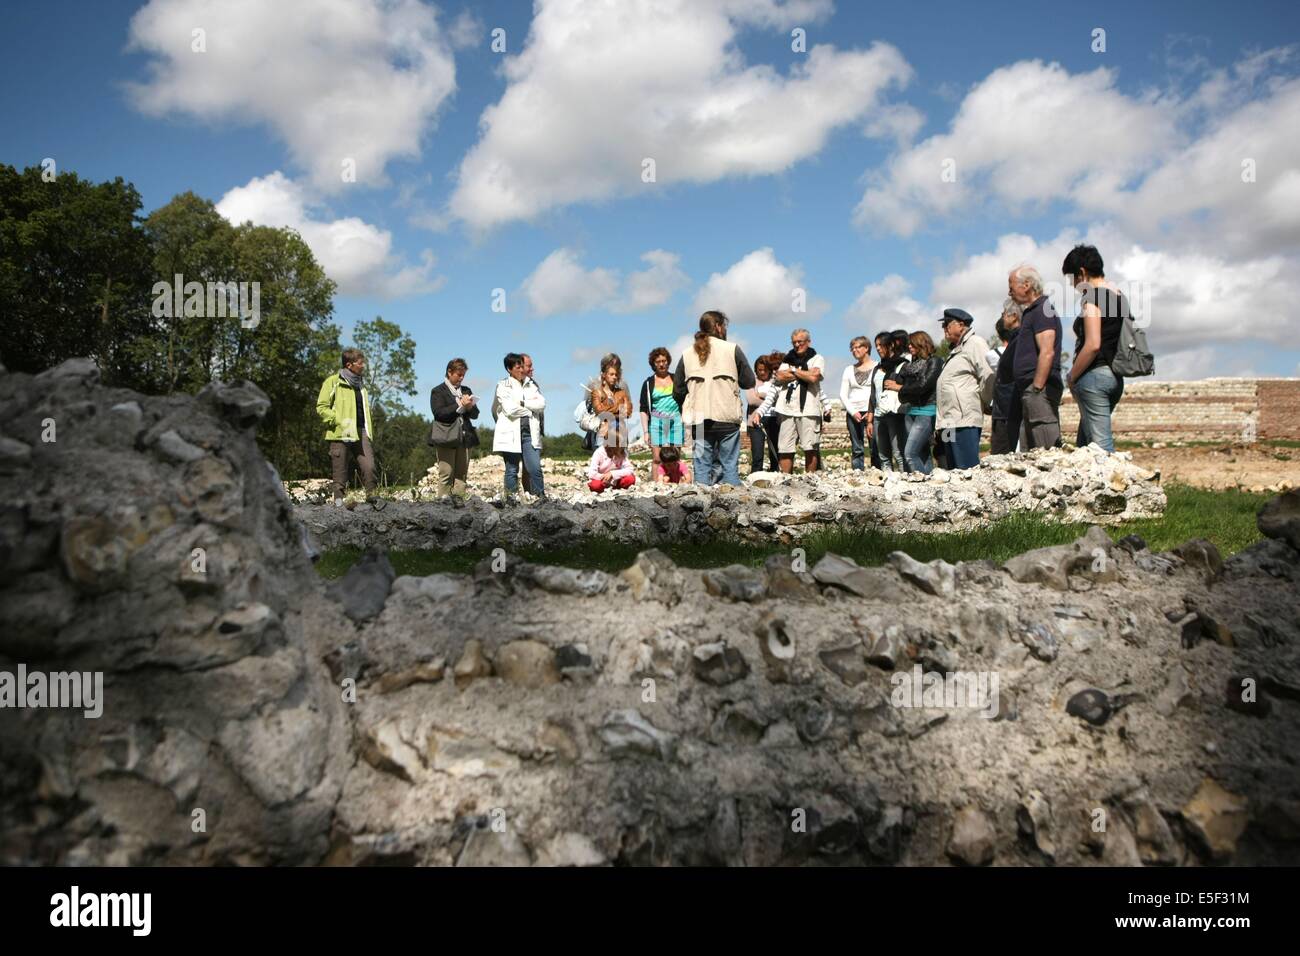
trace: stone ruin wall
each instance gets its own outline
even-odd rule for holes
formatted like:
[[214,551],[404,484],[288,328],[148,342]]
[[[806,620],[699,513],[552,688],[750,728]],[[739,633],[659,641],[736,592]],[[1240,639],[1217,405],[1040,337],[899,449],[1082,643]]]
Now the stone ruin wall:
[[[93,365],[73,361],[38,377],[0,373],[0,469],[13,492],[0,509],[0,669],[102,670],[105,710],[97,721],[66,710],[0,710],[0,864],[845,864],[1203,865],[1300,862],[1300,569],[1300,492],[1274,498],[1259,516],[1264,539],[1225,561],[1206,541],[1156,555],[1132,537],[1115,545],[1098,527],[1073,544],[1038,550],[1005,562],[919,563],[899,554],[877,569],[829,555],[808,568],[781,554],[761,566],[689,571],[648,549],[625,571],[576,570],[488,558],[472,573],[396,578],[385,557],[373,553],[329,586],[307,560],[302,524],[252,438],[267,401],[253,385],[211,385],[198,396],[147,397],[99,386]],[[996,707],[977,710],[922,696],[898,698],[896,680],[920,667],[929,674],[998,676]],[[58,421],[58,441],[40,442],[42,420]]]

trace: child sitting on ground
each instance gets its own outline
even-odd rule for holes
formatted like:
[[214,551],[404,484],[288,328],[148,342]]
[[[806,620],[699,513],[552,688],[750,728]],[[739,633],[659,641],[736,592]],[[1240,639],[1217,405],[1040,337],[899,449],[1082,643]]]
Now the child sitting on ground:
[[634,469],[624,447],[599,445],[595,451],[590,461],[588,472],[590,490],[598,493],[610,488],[629,488],[635,483]]
[[652,464],[655,483],[691,483],[690,468],[681,459],[681,449],[675,446],[661,446],[660,451],[660,459],[658,464]]

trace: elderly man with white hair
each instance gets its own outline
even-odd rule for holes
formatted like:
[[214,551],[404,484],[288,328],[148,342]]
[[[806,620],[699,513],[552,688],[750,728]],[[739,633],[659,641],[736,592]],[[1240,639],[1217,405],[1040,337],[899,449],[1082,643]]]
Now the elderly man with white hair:
[[1013,300],[1024,308],[1016,344],[1013,367],[1014,387],[1008,417],[1008,434],[1021,436],[1021,450],[1059,445],[1060,441],[1059,406],[1065,385],[1061,373],[1062,323],[1044,291],[1044,284],[1040,273],[1030,265],[1019,265],[1008,276],[1008,293]]

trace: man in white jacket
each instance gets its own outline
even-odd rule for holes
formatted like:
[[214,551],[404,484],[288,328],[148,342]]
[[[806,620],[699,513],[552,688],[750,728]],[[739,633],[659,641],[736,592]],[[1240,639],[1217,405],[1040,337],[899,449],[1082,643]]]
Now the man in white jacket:
[[540,451],[541,447],[540,415],[545,407],[545,400],[535,382],[526,379],[524,358],[518,353],[508,353],[503,360],[508,375],[497,384],[493,404],[495,423],[492,451],[501,453],[505,462],[504,484],[507,497],[513,497],[518,489],[518,471],[521,460],[526,470],[532,493],[541,498],[545,497]]

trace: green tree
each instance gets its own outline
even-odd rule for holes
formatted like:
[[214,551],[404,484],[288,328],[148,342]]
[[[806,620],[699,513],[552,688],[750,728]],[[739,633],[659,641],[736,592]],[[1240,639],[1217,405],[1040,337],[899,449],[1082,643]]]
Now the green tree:
[[375,407],[380,406],[393,413],[409,411],[401,397],[416,395],[415,342],[399,326],[376,315],[375,320],[358,322],[353,333],[354,344],[366,355],[364,383],[372,401],[372,414]]
[[[150,214],[144,221],[144,228],[154,250],[153,267],[158,281],[170,284],[179,276],[181,282],[237,282],[235,227],[219,214],[211,201],[186,191]],[[224,330],[208,317],[186,317],[182,315],[157,316],[152,347],[163,367],[163,391],[195,391],[208,381]]]
[[138,218],[142,200],[134,187],[121,179],[95,184],[64,170],[47,182],[38,166],[19,171],[11,166],[0,165],[0,297],[5,313],[0,351],[7,368],[34,374],[72,357],[89,356],[97,360],[106,382],[150,391],[158,373],[148,349],[140,349],[140,340],[150,334],[151,247]]

